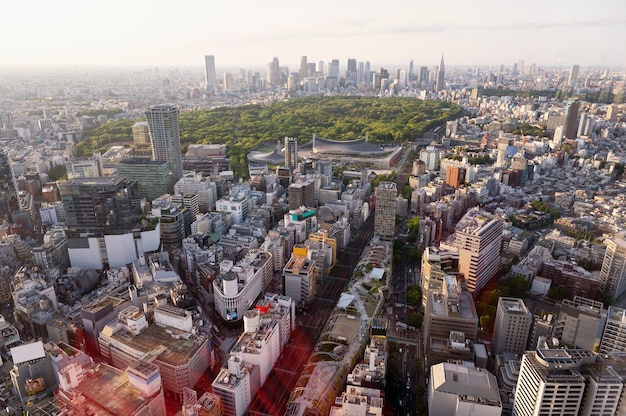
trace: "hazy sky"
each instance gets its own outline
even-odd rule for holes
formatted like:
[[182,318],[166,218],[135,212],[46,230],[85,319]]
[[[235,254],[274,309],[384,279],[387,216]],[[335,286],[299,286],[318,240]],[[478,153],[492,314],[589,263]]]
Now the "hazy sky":
[[575,63],[585,66],[626,66],[626,0],[398,0],[394,1],[350,0],[289,1],[285,0],[102,0],[5,0],[0,25],[0,66],[202,66],[204,54],[215,55],[217,68],[263,66],[277,55],[282,66],[299,64],[301,55],[307,55],[310,63],[338,58],[344,67],[348,57],[371,62],[373,66],[405,64],[412,58],[416,65],[437,65],[443,52],[447,65],[509,65],[520,60],[543,66],[569,66]]

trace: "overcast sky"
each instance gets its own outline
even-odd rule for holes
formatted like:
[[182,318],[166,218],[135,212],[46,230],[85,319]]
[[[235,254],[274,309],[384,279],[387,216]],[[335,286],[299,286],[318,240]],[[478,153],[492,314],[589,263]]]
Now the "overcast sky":
[[3,5],[0,26],[0,66],[203,66],[205,54],[215,55],[217,68],[262,67],[276,55],[282,65],[299,65],[301,55],[308,55],[309,62],[328,61],[336,57],[344,67],[347,59],[368,60],[374,65],[407,65],[412,58],[416,65],[437,65],[443,52],[447,65],[509,65],[520,60],[542,66],[626,66],[626,0],[398,0],[394,1],[352,0],[318,0],[312,1],[276,0],[102,0],[8,0]]

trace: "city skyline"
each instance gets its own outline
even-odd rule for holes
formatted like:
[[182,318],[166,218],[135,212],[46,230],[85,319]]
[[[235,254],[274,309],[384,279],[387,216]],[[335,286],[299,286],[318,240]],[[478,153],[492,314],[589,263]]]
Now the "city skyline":
[[615,42],[626,37],[626,8],[616,0],[602,0],[591,7],[581,1],[555,1],[548,4],[534,0],[520,4],[485,1],[468,9],[460,0],[426,4],[400,1],[393,10],[381,10],[375,3],[367,1],[359,6],[323,1],[317,6],[298,13],[284,0],[275,1],[272,6],[248,1],[214,4],[189,0],[173,8],[163,1],[149,2],[143,0],[127,3],[113,0],[104,8],[94,10],[91,4],[72,0],[64,0],[59,8],[59,3],[37,2],[38,13],[32,13],[32,4],[12,3],[6,7],[7,14],[15,17],[29,15],[28,27],[18,18],[7,19],[0,32],[7,41],[0,46],[4,67],[91,66],[202,66],[205,55],[215,55],[216,67],[263,66],[277,56],[283,65],[297,66],[302,55],[308,56],[310,62],[355,59],[378,65],[407,65],[411,58],[419,65],[436,65],[444,53],[447,66],[468,65],[508,65],[522,60],[542,66],[593,66],[626,67],[626,53],[615,48]]

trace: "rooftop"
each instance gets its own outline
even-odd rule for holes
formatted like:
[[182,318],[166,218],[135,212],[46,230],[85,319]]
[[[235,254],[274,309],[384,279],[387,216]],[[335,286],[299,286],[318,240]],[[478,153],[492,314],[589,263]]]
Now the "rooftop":
[[147,353],[161,346],[165,346],[164,351],[158,356],[158,360],[165,363],[176,366],[186,364],[198,350],[206,339],[206,337],[198,335],[192,335],[188,337],[174,337],[167,332],[167,329],[154,324],[151,324],[138,335],[122,330],[118,331],[110,337],[114,339],[142,352]]

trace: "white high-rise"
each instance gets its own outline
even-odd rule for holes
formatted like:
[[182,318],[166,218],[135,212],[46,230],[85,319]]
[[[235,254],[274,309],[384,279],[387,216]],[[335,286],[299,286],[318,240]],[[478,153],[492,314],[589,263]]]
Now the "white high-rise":
[[585,378],[577,369],[583,364],[589,364],[595,362],[595,354],[588,350],[550,349],[546,347],[533,351],[526,352],[523,356],[517,385],[515,391],[512,416],[537,416],[541,415],[562,416],[575,416],[579,414],[585,391]]
[[610,295],[616,300],[626,289],[626,232],[620,232],[607,242],[607,246],[600,274],[602,289],[606,295]]
[[459,249],[459,272],[463,274],[467,283],[467,288],[470,293],[479,292],[498,272],[500,265],[500,249],[502,238],[503,222],[500,218],[474,207],[464,215],[457,225],[453,245]]

